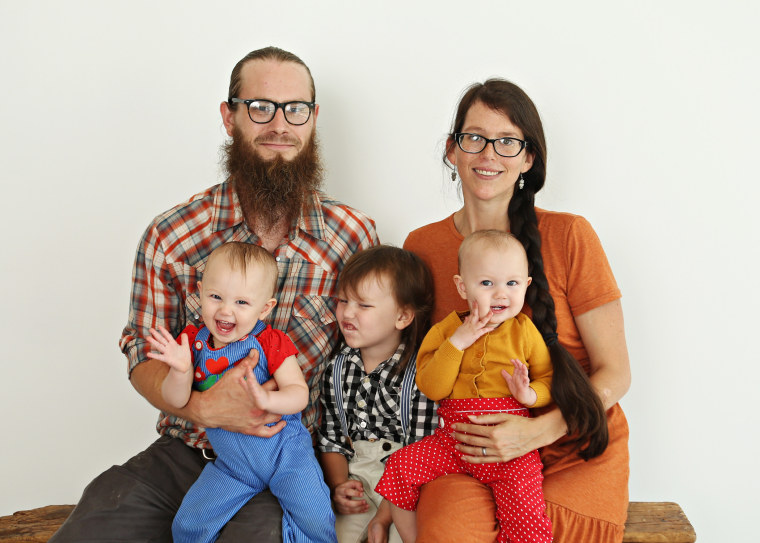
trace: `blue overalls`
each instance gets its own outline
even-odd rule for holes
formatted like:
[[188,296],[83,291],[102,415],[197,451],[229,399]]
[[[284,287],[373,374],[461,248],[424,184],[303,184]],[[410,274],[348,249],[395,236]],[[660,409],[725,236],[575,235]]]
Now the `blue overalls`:
[[[187,493],[174,519],[172,533],[175,542],[197,543],[214,541],[221,530],[240,508],[257,494],[268,487],[278,499],[283,510],[282,530],[284,543],[337,542],[334,514],[331,505],[330,494],[313,451],[311,438],[298,413],[281,417],[288,423],[280,432],[269,438],[263,438],[227,431],[220,428],[206,428],[207,436],[217,456],[215,461],[206,465],[200,476]],[[229,369],[254,348],[259,351],[259,361],[253,372],[260,384],[270,379],[266,357],[256,337],[266,326],[260,320],[249,335],[221,349],[209,350],[208,345],[209,329],[201,328],[192,346],[195,367],[205,369],[205,362],[210,358],[217,360],[224,356],[230,361]],[[256,534],[251,534],[251,540],[256,541]]]

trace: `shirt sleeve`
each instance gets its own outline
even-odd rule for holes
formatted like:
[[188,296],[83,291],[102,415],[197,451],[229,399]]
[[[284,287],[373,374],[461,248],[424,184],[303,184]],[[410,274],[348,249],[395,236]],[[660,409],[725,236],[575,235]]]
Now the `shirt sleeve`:
[[257,337],[258,340],[266,354],[268,371],[271,376],[277,371],[287,357],[299,354],[298,351],[293,343],[285,333],[267,326]]
[[531,320],[522,314],[521,328],[524,344],[529,348],[525,350],[528,354],[527,360],[530,382],[530,386],[537,394],[535,405],[525,407],[537,408],[548,405],[551,400],[551,385],[553,370],[550,353],[543,338]]
[[446,337],[443,326],[439,323],[433,326],[424,339],[420,347],[417,358],[417,370],[416,383],[420,390],[429,398],[438,401],[449,396],[453,390],[461,365],[464,353],[456,348]]
[[438,420],[435,402],[428,398],[415,386],[412,393],[409,430],[405,445],[418,441],[424,437],[432,434],[436,427]]
[[127,357],[129,374],[140,363],[148,360],[147,353],[151,351],[147,339],[150,328],[155,328],[160,325],[166,328],[173,337],[178,337],[184,325],[184,293],[180,293],[175,289],[170,268],[166,263],[165,254],[159,240],[158,230],[154,224],[146,230],[139,244],[133,269],[129,316],[120,341],[120,348]]

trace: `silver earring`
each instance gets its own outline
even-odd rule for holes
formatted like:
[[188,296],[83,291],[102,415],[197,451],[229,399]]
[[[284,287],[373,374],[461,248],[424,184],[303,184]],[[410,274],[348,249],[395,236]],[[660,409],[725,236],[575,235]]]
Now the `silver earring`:
[[522,173],[521,172],[518,181],[518,190],[522,190],[524,187],[525,182],[524,181]]
[[454,182],[456,181],[457,175],[457,170],[455,169],[453,169],[451,173],[451,181]]

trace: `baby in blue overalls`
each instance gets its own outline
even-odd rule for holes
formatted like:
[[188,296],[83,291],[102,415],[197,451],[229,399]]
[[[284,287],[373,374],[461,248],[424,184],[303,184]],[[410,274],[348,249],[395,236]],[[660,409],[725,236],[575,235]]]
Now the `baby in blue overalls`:
[[[163,398],[172,405],[181,408],[188,402],[192,388],[204,390],[210,387],[229,369],[255,349],[259,354],[258,365],[240,382],[260,410],[281,414],[287,423],[282,430],[271,437],[265,438],[231,432],[218,428],[206,428],[206,434],[218,458],[212,463],[208,463],[185,497],[174,519],[172,533],[175,542],[210,542],[241,507],[268,486],[283,508],[283,542],[337,542],[329,492],[314,454],[310,435],[301,422],[300,412],[308,402],[308,388],[296,358],[297,350],[285,334],[261,322],[277,304],[273,296],[278,274],[277,264],[273,256],[261,247],[232,241],[217,248],[209,257],[199,288],[204,326],[200,330],[190,325],[182,332],[179,344],[166,329],[152,330],[148,340],[155,351],[149,355],[171,367],[162,384]],[[267,390],[259,384],[269,380],[274,377],[278,390]]]

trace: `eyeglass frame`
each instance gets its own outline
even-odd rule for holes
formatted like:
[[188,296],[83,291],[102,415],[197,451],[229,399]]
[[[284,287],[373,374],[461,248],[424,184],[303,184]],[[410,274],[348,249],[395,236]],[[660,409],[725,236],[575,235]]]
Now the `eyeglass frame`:
[[[454,140],[461,151],[470,154],[477,154],[483,152],[489,143],[492,145],[496,154],[505,158],[512,158],[520,155],[520,153],[528,147],[529,143],[527,140],[523,140],[519,138],[509,136],[500,138],[489,139],[484,136],[474,133],[458,132],[453,134]],[[506,139],[520,142],[520,149],[515,155],[504,155],[498,152],[495,146],[495,141],[504,140]],[[463,148],[460,139],[464,135],[476,136],[483,139],[485,142],[481,150],[476,152],[472,151],[468,151]]]
[[[278,108],[283,111],[283,116],[288,124],[295,126],[302,126],[308,122],[317,103],[298,100],[281,103],[266,99],[242,99],[234,97],[228,98],[228,103],[232,108],[235,103],[245,104],[249,118],[253,122],[257,124],[267,124],[273,120],[277,113]],[[251,116],[250,109],[250,104],[254,102],[267,102],[273,104],[275,108],[271,118],[268,121],[262,122],[254,120]],[[284,107],[291,104],[305,104],[309,109],[309,115],[303,123],[294,123],[289,120]]]

